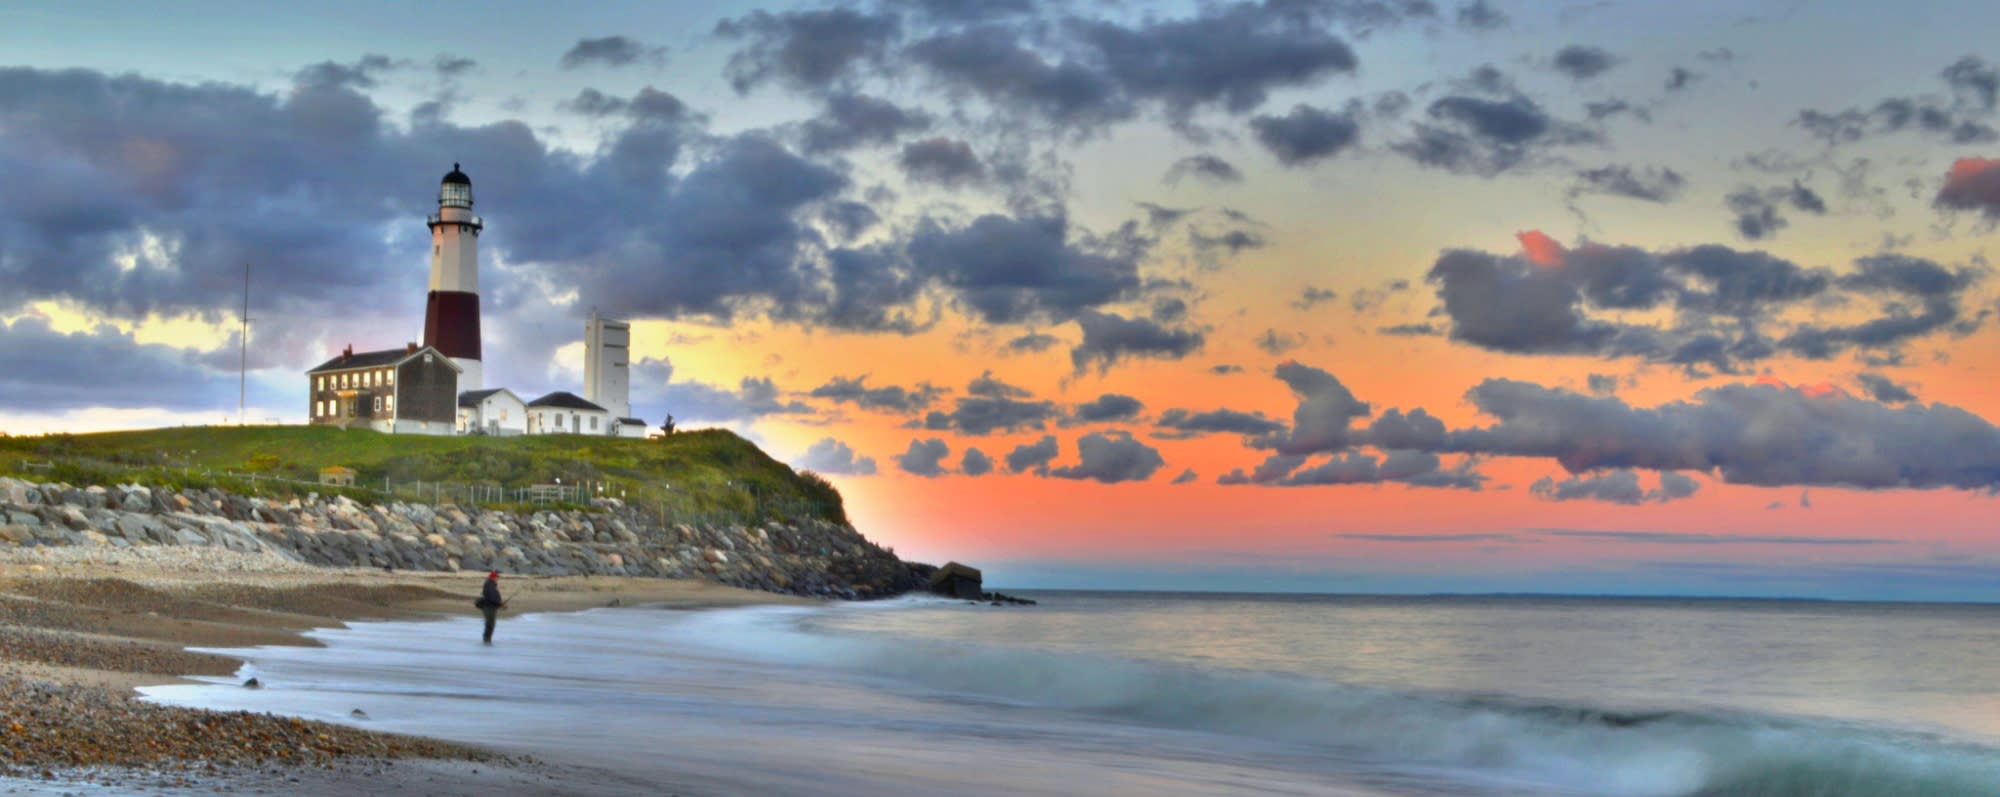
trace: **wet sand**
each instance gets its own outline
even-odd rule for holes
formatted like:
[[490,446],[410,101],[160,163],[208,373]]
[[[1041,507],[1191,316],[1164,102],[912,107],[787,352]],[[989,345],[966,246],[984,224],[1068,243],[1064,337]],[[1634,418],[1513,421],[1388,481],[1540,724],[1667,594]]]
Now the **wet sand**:
[[[352,621],[478,615],[472,605],[485,574],[315,568],[270,555],[247,555],[219,549],[162,547],[139,549],[8,549],[0,552],[0,792],[23,794],[211,794],[219,792],[283,794],[702,794],[698,784],[622,783],[614,776],[466,746],[271,715],[184,709],[141,703],[133,688],[181,681],[184,675],[231,675],[240,661],[186,649],[318,644],[302,632]],[[692,609],[810,602],[698,581],[609,577],[502,576],[501,587],[508,603],[501,620],[526,612],[571,611],[615,605]]]

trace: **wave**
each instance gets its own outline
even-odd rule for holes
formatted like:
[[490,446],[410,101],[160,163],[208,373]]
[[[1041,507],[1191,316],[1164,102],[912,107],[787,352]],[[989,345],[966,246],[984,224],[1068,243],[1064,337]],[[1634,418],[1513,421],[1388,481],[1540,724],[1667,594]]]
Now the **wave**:
[[1505,782],[1566,793],[1636,797],[1963,797],[2000,794],[2000,750],[1929,734],[1836,721],[1710,710],[1639,710],[1533,702],[1500,695],[1435,694],[1338,684],[1284,674],[1204,669],[1115,657],[1057,653],[926,639],[894,639],[825,631],[817,621],[825,610],[759,609],[708,613],[680,626],[687,645],[754,660],[845,672],[887,688],[957,701],[1089,715],[1110,721],[1279,741],[1392,768],[1452,772],[1469,780]]

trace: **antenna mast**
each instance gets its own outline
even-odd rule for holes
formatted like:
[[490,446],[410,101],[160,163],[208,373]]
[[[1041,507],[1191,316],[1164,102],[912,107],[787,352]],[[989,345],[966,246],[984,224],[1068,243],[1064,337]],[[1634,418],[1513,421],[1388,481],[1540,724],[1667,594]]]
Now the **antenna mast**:
[[246,425],[247,367],[247,352],[248,298],[250,275],[250,264],[246,262],[244,269],[244,279],[242,311],[240,315],[240,325],[239,340],[240,346],[239,369],[239,426]]

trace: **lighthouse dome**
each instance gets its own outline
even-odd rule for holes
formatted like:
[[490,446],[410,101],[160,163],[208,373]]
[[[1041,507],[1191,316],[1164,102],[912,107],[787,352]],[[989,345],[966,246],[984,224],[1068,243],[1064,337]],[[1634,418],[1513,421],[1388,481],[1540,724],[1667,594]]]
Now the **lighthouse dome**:
[[441,182],[439,201],[440,207],[457,207],[470,208],[473,204],[470,178],[461,171],[459,163],[454,163],[454,169],[445,175]]

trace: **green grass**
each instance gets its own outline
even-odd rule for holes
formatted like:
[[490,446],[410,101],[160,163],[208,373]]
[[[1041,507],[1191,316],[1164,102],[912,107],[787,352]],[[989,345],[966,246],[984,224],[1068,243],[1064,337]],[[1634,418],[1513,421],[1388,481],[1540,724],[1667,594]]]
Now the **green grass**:
[[[603,484],[603,494],[666,513],[666,517],[728,521],[812,517],[847,523],[840,495],[829,483],[811,472],[799,473],[727,430],[699,430],[646,440],[562,435],[507,437],[436,437],[305,426],[216,426],[0,438],[0,472],[81,483],[134,481],[178,487],[221,487],[265,494],[331,490],[276,481],[253,482],[249,475],[315,482],[322,467],[343,466],[357,471],[356,499],[379,498],[384,481],[400,486],[420,481],[518,488],[539,484]],[[57,462],[55,472],[21,471],[24,462]]]

